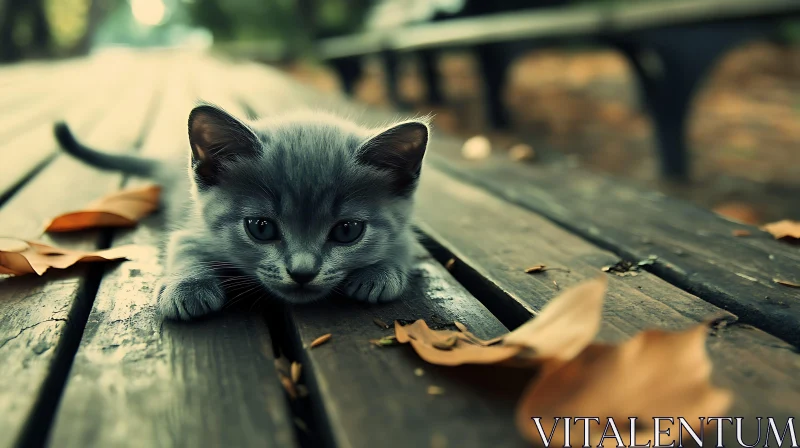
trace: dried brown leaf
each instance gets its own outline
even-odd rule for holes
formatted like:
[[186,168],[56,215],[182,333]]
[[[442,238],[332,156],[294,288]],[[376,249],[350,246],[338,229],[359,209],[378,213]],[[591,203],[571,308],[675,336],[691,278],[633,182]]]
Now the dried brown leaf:
[[380,319],[378,318],[373,318],[373,322],[378,326],[384,329],[389,329],[390,327],[389,325]]
[[[732,400],[731,392],[713,387],[710,383],[711,364],[705,349],[706,325],[699,325],[684,332],[646,331],[617,346],[598,344],[592,345],[570,361],[562,364],[552,363],[544,369],[542,376],[531,383],[523,394],[517,407],[516,418],[518,429],[528,440],[541,445],[542,439],[531,417],[539,417],[546,435],[553,428],[555,417],[582,415],[613,417],[624,441],[629,439],[628,417],[637,417],[641,423],[652,425],[652,417],[681,416],[694,425],[699,421],[696,417],[714,415],[724,415]],[[554,446],[565,446],[564,430],[557,429],[550,443]],[[571,442],[574,447],[583,444],[583,431],[572,431]],[[597,446],[603,431],[593,431],[595,439],[589,442],[593,446]],[[653,434],[652,429],[643,428],[641,432]],[[670,433],[675,434],[678,428],[673,425]],[[668,422],[663,422],[662,428],[670,427]]]
[[797,288],[800,288],[800,284],[793,282],[776,278],[774,278],[773,281],[778,284],[785,286]]
[[453,257],[446,262],[444,266],[448,271],[452,269],[454,267],[455,263],[455,259]]
[[427,391],[428,395],[443,395],[444,393],[444,389],[440,387],[433,385],[432,385],[427,388]]
[[502,335],[488,340],[483,340],[479,338],[471,332],[468,329],[463,323],[456,321],[454,323],[457,328],[472,342],[484,346],[488,346],[496,344],[502,341],[505,336],[506,335]]
[[294,384],[290,378],[284,375],[280,375],[280,379],[281,383],[289,396],[293,400],[297,398],[297,391]]
[[314,348],[319,346],[325,343],[331,339],[333,335],[329,333],[321,336],[317,338],[310,344],[310,348]]
[[505,336],[503,343],[508,346],[519,346],[532,349],[536,359],[553,358],[563,360],[572,359],[592,341],[600,327],[603,299],[607,285],[607,279],[603,276],[565,290],[544,307],[536,317]]
[[498,363],[536,365],[548,359],[570,360],[591,342],[599,329],[603,297],[607,282],[605,278],[598,278],[565,291],[549,303],[537,317],[505,336],[488,341],[483,341],[468,332],[465,325],[456,323],[459,332],[448,330],[431,330],[423,319],[404,326],[395,321],[395,333],[398,342],[410,344],[422,359],[433,364],[452,366],[464,364],[494,364]]
[[299,381],[302,370],[302,366],[300,363],[296,362],[292,362],[291,365],[291,379],[293,383],[297,383]]
[[150,214],[158,208],[161,188],[155,184],[142,187],[126,189],[108,195],[91,203],[81,210],[67,213],[59,216],[50,221],[46,226],[45,231],[50,232],[68,232],[94,228],[111,227],[132,227],[140,220]]
[[775,239],[800,240],[800,221],[783,220],[777,222],[769,223],[762,226],[761,229],[766,231],[774,236]]
[[[507,360],[513,357],[521,351],[520,347],[488,346],[477,345],[471,342],[468,337],[458,332],[447,330],[431,330],[423,320],[418,320],[411,324],[403,326],[395,321],[395,332],[398,342],[410,344],[421,358],[429,363],[448,366],[452,366],[464,364],[493,364]],[[434,343],[441,343],[455,335],[457,340],[449,350],[444,350],[434,347]]]
[[731,234],[735,237],[743,237],[750,236],[751,232],[745,229],[734,229]]
[[40,242],[2,238],[0,242],[0,275],[18,276],[28,274],[43,275],[49,268],[62,269],[70,267],[77,263],[110,261],[129,258],[135,253],[136,245],[127,245],[93,252],[68,249],[54,247]]
[[547,266],[539,264],[541,265],[536,265],[525,269],[524,273],[535,273],[544,272]]

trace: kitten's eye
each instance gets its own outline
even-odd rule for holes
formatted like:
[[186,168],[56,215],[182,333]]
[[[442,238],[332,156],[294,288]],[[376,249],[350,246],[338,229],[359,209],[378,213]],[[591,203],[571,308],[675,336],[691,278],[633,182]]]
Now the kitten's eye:
[[247,232],[250,237],[259,242],[266,242],[278,240],[279,236],[277,226],[273,221],[263,218],[244,218],[244,225]]
[[361,236],[365,228],[365,223],[362,221],[342,221],[334,226],[330,233],[329,240],[343,244],[352,243]]

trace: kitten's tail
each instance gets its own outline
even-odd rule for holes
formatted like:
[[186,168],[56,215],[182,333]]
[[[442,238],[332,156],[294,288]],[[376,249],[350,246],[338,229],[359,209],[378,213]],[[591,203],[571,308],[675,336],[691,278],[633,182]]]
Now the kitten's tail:
[[149,177],[153,175],[158,167],[161,163],[157,160],[144,157],[125,155],[110,154],[95,150],[84,145],[77,141],[66,123],[59,122],[54,125],[54,134],[61,146],[66,152],[79,159],[95,167],[106,170],[120,171],[126,173],[144,177]]

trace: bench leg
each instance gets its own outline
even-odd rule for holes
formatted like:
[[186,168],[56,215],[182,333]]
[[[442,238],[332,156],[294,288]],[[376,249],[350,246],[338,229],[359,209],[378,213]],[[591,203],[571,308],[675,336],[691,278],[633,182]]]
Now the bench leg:
[[383,66],[385,80],[386,90],[390,103],[396,107],[401,108],[407,108],[408,104],[403,101],[400,97],[399,90],[399,57],[396,52],[388,51],[383,51],[380,56]]
[[486,115],[492,127],[499,129],[507,128],[510,124],[510,118],[503,101],[503,95],[508,69],[513,59],[513,55],[507,52],[503,46],[487,44],[488,45],[479,45],[475,48],[475,52],[484,84],[484,96]]
[[428,99],[429,103],[433,105],[441,105],[444,101],[444,97],[439,84],[438,61],[437,52],[429,50],[423,50],[418,53],[418,58],[422,76],[426,86]]
[[741,42],[769,32],[769,24],[722,24],[693,27],[688,26],[664,31],[653,30],[637,33],[628,40],[612,42],[630,62],[639,83],[641,94],[652,120],[659,148],[662,175],[667,178],[682,181],[690,178],[690,157],[687,145],[687,122],[693,96],[697,87],[722,54]]
[[362,72],[360,59],[356,57],[349,57],[331,61],[331,64],[339,75],[343,90],[348,96],[353,96],[355,83],[361,76]]

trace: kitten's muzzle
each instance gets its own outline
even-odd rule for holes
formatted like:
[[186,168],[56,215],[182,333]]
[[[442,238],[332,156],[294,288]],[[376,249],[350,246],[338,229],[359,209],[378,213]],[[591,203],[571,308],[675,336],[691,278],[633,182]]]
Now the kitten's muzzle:
[[288,272],[289,276],[299,285],[304,285],[312,281],[317,275],[320,271],[302,270],[293,270]]

